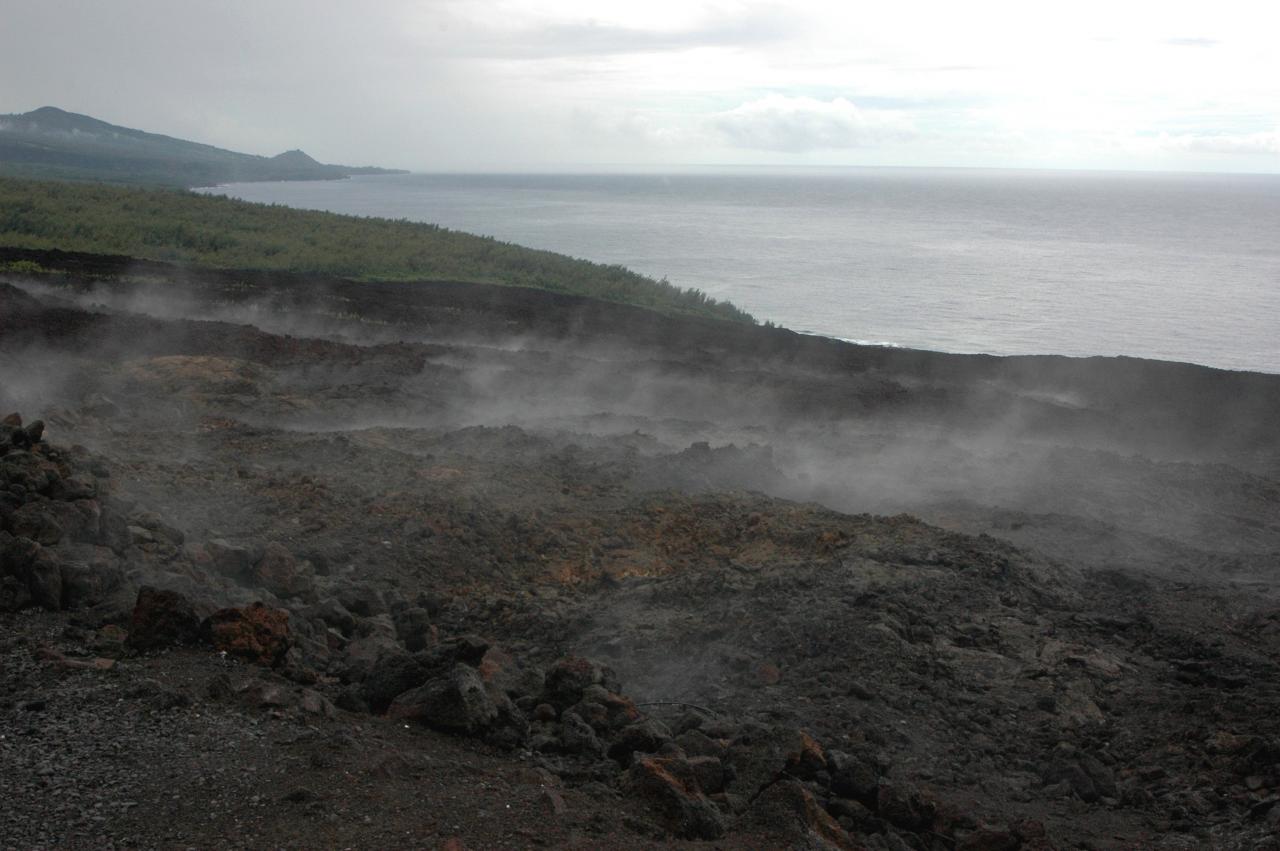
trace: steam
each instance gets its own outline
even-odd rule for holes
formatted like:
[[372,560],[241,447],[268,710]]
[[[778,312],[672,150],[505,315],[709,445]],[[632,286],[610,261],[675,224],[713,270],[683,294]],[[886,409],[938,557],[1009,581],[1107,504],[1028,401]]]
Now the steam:
[[[172,281],[90,286],[26,280],[19,286],[51,304],[69,304],[100,314],[102,330],[91,351],[67,352],[47,343],[9,352],[0,368],[0,404],[29,411],[50,403],[82,411],[92,396],[116,400],[136,418],[195,428],[202,418],[224,418],[266,429],[356,435],[394,430],[426,436],[404,441],[406,454],[431,454],[452,431],[515,426],[547,454],[574,448],[617,464],[633,489],[749,490],[853,513],[909,513],[958,531],[989,533],[1089,565],[1188,575],[1261,570],[1266,554],[1280,550],[1280,530],[1250,494],[1277,488],[1274,480],[1236,467],[1206,467],[1151,439],[1140,452],[1084,392],[1047,379],[1039,386],[997,378],[962,385],[950,378],[868,372],[836,376],[804,364],[699,359],[659,348],[499,330],[371,322],[340,292],[329,289],[251,295],[218,293]],[[182,384],[166,385],[156,357],[188,357]],[[200,354],[212,345],[219,350],[217,363]]]

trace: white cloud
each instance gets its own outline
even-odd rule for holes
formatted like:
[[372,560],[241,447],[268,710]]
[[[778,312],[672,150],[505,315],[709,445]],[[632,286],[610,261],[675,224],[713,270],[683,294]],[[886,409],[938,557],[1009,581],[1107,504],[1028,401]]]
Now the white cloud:
[[606,158],[633,157],[639,160],[645,160],[657,152],[669,158],[698,140],[682,128],[662,121],[660,117],[637,111],[595,110],[579,108],[572,112],[572,131],[596,147],[603,146],[607,153]]
[[730,144],[736,147],[777,152],[800,153],[811,151],[873,147],[887,141],[903,141],[916,136],[913,126],[901,114],[885,110],[862,110],[844,97],[825,101],[809,97],[770,95],[715,115],[713,125]]
[[1280,131],[1266,133],[1201,135],[1172,137],[1173,146],[1192,152],[1203,153],[1280,156]]

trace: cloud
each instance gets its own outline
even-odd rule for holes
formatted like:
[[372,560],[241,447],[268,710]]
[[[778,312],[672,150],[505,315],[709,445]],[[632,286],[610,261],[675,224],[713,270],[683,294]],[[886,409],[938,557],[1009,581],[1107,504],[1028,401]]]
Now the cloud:
[[843,97],[825,101],[813,98],[769,95],[716,115],[712,121],[716,129],[732,146],[760,150],[791,153],[801,153],[811,151],[873,147],[884,142],[909,140],[917,135],[911,123],[899,113],[882,110],[863,110]]
[[1170,146],[1182,150],[1198,153],[1280,156],[1280,131],[1243,134],[1234,134],[1190,135],[1170,137]]
[[591,140],[595,146],[603,146],[609,150],[627,156],[633,156],[658,150],[667,150],[696,141],[691,134],[656,117],[637,111],[580,109],[572,111],[572,130],[582,138]]
[[474,27],[465,39],[452,40],[441,48],[456,55],[502,59],[542,59],[665,53],[707,48],[753,48],[784,42],[796,36],[800,30],[798,19],[781,8],[763,6],[732,14],[709,16],[682,27],[641,27],[589,19],[556,23],[544,22],[512,28],[481,21],[468,22]]
[[1170,38],[1163,40],[1163,43],[1170,46],[1203,48],[1214,47],[1220,43],[1217,39],[1198,37],[1181,37],[1179,38]]

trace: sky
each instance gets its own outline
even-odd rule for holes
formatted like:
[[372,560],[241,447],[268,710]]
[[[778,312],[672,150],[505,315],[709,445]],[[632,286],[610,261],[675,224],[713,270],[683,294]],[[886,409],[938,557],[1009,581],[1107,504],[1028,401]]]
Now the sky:
[[123,125],[268,156],[298,146],[322,161],[432,171],[608,170],[670,166],[944,166],[1280,172],[1280,4],[1273,0],[1194,2],[982,2],[698,2],[383,0],[0,0],[0,114],[52,105]]

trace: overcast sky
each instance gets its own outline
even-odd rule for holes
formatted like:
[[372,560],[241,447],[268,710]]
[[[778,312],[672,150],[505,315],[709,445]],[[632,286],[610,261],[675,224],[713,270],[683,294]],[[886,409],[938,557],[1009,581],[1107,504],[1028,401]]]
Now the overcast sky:
[[310,0],[0,0],[0,114],[51,104],[121,124],[264,155],[299,146],[323,161],[429,170],[537,170],[683,164],[1010,166],[1280,172],[1280,1],[1264,0],[1009,2],[698,2],[380,0],[371,3]]

